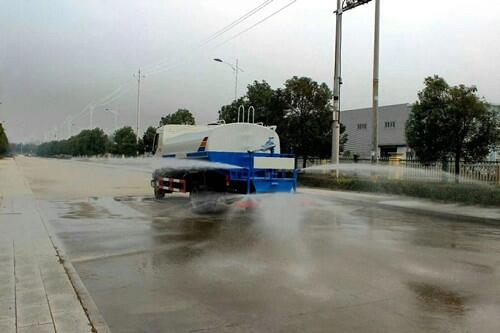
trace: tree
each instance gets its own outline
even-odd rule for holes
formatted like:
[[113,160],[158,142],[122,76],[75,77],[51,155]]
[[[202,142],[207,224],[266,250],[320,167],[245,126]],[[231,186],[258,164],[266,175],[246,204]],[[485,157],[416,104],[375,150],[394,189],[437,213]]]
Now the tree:
[[142,141],[144,149],[144,152],[147,153],[153,152],[153,144],[156,133],[156,128],[155,128],[151,126],[147,128],[147,129],[143,136]]
[[181,109],[183,108],[179,109],[175,112],[164,117],[162,117],[159,124],[162,126],[168,124],[194,125],[195,125],[195,120],[191,112],[187,109]]
[[286,81],[285,86],[282,92],[282,98],[287,107],[284,114],[286,121],[286,130],[282,136],[284,140],[292,152],[303,159],[303,167],[305,167],[308,158],[313,157],[325,158],[330,156],[331,152],[332,136],[332,92],[328,86],[324,83],[320,84],[307,77],[297,77],[296,76]]
[[237,122],[237,120],[238,109],[242,104],[245,108],[246,111],[250,105],[246,99],[244,98],[246,97],[241,97],[237,100],[231,102],[231,104],[222,106],[218,113],[219,115],[219,120],[223,120],[227,123]]
[[4,157],[9,151],[9,142],[2,123],[0,123],[0,158]]
[[106,135],[103,130],[99,128],[96,128],[91,130],[82,130],[78,135],[71,137],[68,141],[69,146],[60,153],[64,154],[79,155],[91,156],[102,155],[106,153],[106,148],[108,139]]
[[424,82],[425,86],[423,90],[418,93],[418,100],[412,108],[405,129],[408,144],[415,152],[418,159],[425,163],[453,158],[455,163],[455,173],[459,175],[460,161],[473,162],[482,160],[499,140],[500,134],[499,128],[500,124],[498,113],[481,98],[476,95],[478,89],[473,86],[469,87],[462,85],[450,87],[444,79],[436,75],[432,77],[427,77]]
[[114,132],[113,139],[113,143],[112,152],[115,154],[129,156],[135,156],[137,153],[137,145],[136,136],[134,130],[130,126],[126,126]]
[[[255,122],[261,122],[266,125],[277,125],[278,129],[279,130],[284,119],[283,114],[285,107],[276,90],[272,89],[270,85],[264,80],[260,82],[256,81],[247,86],[247,91],[246,95],[228,105],[222,107],[219,112],[219,119],[223,119],[226,123],[237,122],[238,109],[241,105],[245,107],[245,112],[247,112],[250,106],[253,106],[255,110]],[[248,114],[245,115],[245,121],[247,121]]]
[[[299,78],[295,77],[287,81],[285,89],[274,89],[265,81],[255,81],[247,87],[247,94],[228,105],[223,106],[219,112],[219,118],[227,123],[236,122],[239,107],[244,106],[246,111],[252,105],[255,109],[255,121],[264,123],[266,125],[276,125],[281,139],[281,152],[301,154],[296,148],[303,147],[308,157],[328,157],[331,152],[331,136],[332,114],[331,103],[328,99],[332,94],[326,84],[320,85],[308,78]],[[292,95],[300,96],[307,100],[312,100],[314,94],[321,91],[324,95],[321,103],[312,102],[314,107],[309,111],[304,111],[302,118],[308,121],[304,124],[315,126],[316,132],[311,131],[311,135],[315,135],[313,140],[301,136],[300,131],[304,128],[300,124],[303,119],[298,119],[290,111],[295,100]],[[315,87],[310,91],[315,91],[315,93],[307,93],[297,88],[300,81],[306,86]],[[341,150],[347,139],[345,128],[341,123]]]

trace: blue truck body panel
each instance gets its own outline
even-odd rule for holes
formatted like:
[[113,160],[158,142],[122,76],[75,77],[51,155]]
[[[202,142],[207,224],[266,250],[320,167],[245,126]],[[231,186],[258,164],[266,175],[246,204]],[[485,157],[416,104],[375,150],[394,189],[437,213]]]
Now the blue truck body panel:
[[[197,151],[199,152],[187,153],[187,159],[200,160],[236,166],[234,168],[226,167],[215,170],[219,173],[229,177],[231,181],[242,182],[246,182],[247,194],[252,193],[294,192],[296,190],[298,169],[290,170],[268,169],[254,168],[254,157],[292,158],[294,155],[257,152],[226,152],[204,151]],[[164,157],[170,158],[175,156],[169,155]]]

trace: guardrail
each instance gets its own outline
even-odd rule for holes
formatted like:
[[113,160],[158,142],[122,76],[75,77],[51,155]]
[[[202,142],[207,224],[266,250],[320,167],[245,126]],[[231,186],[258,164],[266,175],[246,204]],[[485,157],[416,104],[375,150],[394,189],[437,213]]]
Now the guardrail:
[[[410,180],[447,181],[453,181],[456,179],[454,161],[452,160],[445,162],[437,162],[426,164],[416,160],[396,160],[382,159],[377,163],[380,165],[395,166],[394,171],[390,173],[391,178]],[[483,183],[492,184],[500,186],[500,161],[485,161],[476,163],[460,163],[460,170],[458,179],[460,183]],[[326,165],[331,162],[326,159],[308,159],[307,163],[307,167],[321,165]],[[350,159],[341,159],[340,163],[348,163],[371,164],[371,160],[367,159],[360,159],[356,160]],[[296,165],[302,165],[302,160],[297,158]]]

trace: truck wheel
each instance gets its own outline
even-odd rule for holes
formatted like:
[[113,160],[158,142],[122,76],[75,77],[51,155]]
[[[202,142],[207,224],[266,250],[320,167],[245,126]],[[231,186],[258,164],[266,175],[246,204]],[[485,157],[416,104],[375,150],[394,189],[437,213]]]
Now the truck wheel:
[[161,189],[160,189],[157,187],[154,188],[154,193],[155,199],[163,199],[165,196],[165,192]]

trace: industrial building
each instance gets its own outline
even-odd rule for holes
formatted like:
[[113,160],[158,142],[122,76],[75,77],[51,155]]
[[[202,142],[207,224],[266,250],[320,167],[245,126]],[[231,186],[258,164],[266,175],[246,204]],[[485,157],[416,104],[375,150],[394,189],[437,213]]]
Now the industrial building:
[[[379,129],[378,156],[382,158],[395,157],[402,159],[410,159],[414,157],[412,150],[407,146],[405,134],[405,124],[409,116],[411,110],[412,104],[409,103],[379,106],[379,114],[378,127]],[[351,158],[355,155],[361,159],[371,159],[372,121],[372,107],[368,108],[354,109],[342,111],[340,122],[346,127],[346,131],[348,138],[344,148],[344,156],[349,153]],[[500,160],[500,152],[498,148],[492,150],[485,159],[489,161],[496,161]],[[500,105],[490,105],[496,112],[500,112]]]
[[[411,157],[411,151],[406,142],[405,133],[405,124],[409,116],[412,104],[407,103],[384,106],[379,106],[379,115],[378,124],[379,132],[378,153],[379,157],[384,158],[392,156],[406,159]],[[346,131],[348,138],[344,148],[344,155],[349,154],[352,156],[356,155],[361,159],[367,159],[371,158],[372,123],[372,107],[367,108],[355,109],[342,111],[340,117],[340,122],[346,127]]]

